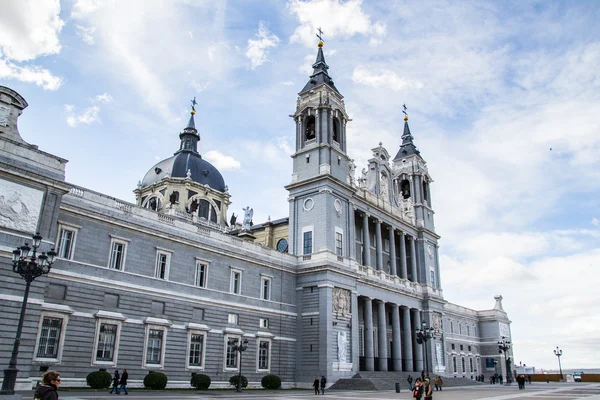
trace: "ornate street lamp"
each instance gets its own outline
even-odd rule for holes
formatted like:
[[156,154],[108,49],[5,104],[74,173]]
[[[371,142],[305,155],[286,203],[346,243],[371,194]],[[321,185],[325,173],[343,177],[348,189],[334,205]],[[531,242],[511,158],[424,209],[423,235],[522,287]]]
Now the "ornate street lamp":
[[248,347],[248,341],[249,340],[245,339],[238,345],[233,346],[233,350],[239,352],[239,372],[238,381],[236,387],[236,391],[238,392],[242,392],[242,354]]
[[12,263],[14,272],[18,274],[25,280],[26,284],[17,330],[12,353],[8,368],[4,370],[4,377],[0,395],[13,395],[18,372],[17,365],[17,360],[21,336],[30,288],[31,283],[38,277],[49,273],[57,253],[52,249],[46,253],[43,252],[39,255],[36,253],[42,242],[42,236],[38,233],[32,236],[33,242],[31,248],[27,242],[13,251]]
[[503,336],[502,336],[501,340],[497,342],[499,351],[500,354],[504,353],[506,370],[506,385],[510,385],[511,381],[511,370],[510,365],[511,361],[509,357],[508,356],[508,350],[509,350],[511,346],[511,342],[508,340]]
[[555,350],[554,351],[555,356],[557,356],[559,365],[560,380],[562,383],[563,379],[562,369],[561,365],[560,358],[562,355],[562,350],[557,346]]
[[416,329],[416,340],[418,344],[423,344],[426,369],[427,377],[429,377],[429,366],[427,354],[427,340],[434,338],[434,328],[428,327],[425,321],[422,321],[422,325],[421,329]]

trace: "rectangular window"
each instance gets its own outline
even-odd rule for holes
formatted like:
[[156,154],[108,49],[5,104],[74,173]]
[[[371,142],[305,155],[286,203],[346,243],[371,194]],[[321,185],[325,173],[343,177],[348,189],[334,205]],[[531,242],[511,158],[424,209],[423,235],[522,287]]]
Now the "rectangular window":
[[155,278],[161,279],[168,280],[170,261],[170,253],[160,251],[157,252],[155,272]]
[[208,264],[198,261],[196,261],[195,284],[195,286],[205,288],[207,287],[207,282]]
[[469,359],[470,365],[470,372],[474,372],[473,363],[473,359],[471,358]]
[[237,369],[238,365],[238,359],[237,355],[238,355],[237,347],[240,339],[236,337],[228,337],[226,344],[226,363],[225,367],[229,369]]
[[451,344],[451,349],[454,350],[455,350],[455,344]]
[[267,329],[269,326],[269,320],[264,318],[260,318],[259,321],[259,327]]
[[471,346],[468,346],[468,351],[471,351]]
[[109,264],[109,268],[119,270],[123,270],[125,259],[126,253],[127,243],[122,241],[118,241],[113,239],[111,246],[111,251]]
[[258,359],[258,370],[269,370],[270,350],[270,342],[265,340],[259,340]]
[[262,277],[261,280],[261,298],[264,300],[270,300],[271,292],[271,278],[267,277]]
[[308,231],[303,233],[303,254],[312,254],[313,250],[312,236],[313,232],[312,231]]
[[431,285],[433,288],[436,288],[436,285],[435,272],[432,268],[430,271],[430,275]]
[[58,257],[70,260],[72,256],[75,240],[76,230],[66,228],[61,226],[59,236],[58,253]]
[[461,352],[463,350],[463,346],[461,343],[460,348]]
[[99,331],[96,355],[96,361],[113,361],[114,357],[115,346],[117,333],[118,325],[102,323],[101,322]]
[[231,273],[230,292],[236,294],[241,294],[241,283],[242,275],[241,271],[237,270],[232,270]]
[[146,356],[146,364],[161,364],[162,360],[163,338],[164,330],[160,329],[154,329],[150,328],[148,331],[147,341]]
[[466,372],[465,363],[465,359],[463,358],[461,359],[462,367],[462,372],[464,373]]
[[467,325],[467,336],[470,336],[470,327],[471,326]]
[[456,359],[457,358],[453,357],[453,372],[456,373],[457,373],[457,364]]
[[61,337],[63,322],[63,318],[48,317],[44,317],[38,339],[38,347],[36,357],[39,358],[44,358],[57,359],[59,354],[60,341]]
[[384,251],[389,253],[390,251],[390,243],[389,239],[384,239],[383,244],[383,249]]
[[336,236],[335,241],[335,245],[336,255],[339,256],[343,256],[343,234],[340,232],[336,232],[335,235]]
[[239,320],[239,318],[238,314],[235,314],[232,313],[228,314],[228,322],[229,324],[233,324],[237,325]]
[[192,333],[190,338],[189,353],[189,366],[194,367],[203,367],[204,338],[204,334],[196,333]]

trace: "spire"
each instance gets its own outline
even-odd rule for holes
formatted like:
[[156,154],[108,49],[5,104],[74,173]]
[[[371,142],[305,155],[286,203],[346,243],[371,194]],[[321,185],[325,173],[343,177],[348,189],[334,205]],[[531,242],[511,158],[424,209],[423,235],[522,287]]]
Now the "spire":
[[180,148],[175,154],[183,151],[187,151],[197,153],[197,145],[200,139],[200,136],[195,126],[194,116],[196,112],[195,110],[195,106],[197,103],[194,96],[194,99],[190,102],[192,103],[189,120],[186,126],[179,136],[181,141]]
[[334,90],[339,93],[339,92],[335,86],[333,80],[330,76],[327,71],[329,67],[325,61],[323,50],[324,43],[321,36],[322,32],[319,27],[317,37],[320,39],[318,43],[318,52],[316,60],[314,64],[312,65],[313,69],[313,73],[310,77],[309,81],[301,91],[300,93],[307,91],[315,87],[324,83],[326,84]]
[[401,159],[409,155],[420,155],[420,152],[414,144],[413,139],[408,123],[408,116],[406,112],[406,107],[407,106],[403,105],[404,121],[404,130],[401,139],[402,139],[402,143],[398,152],[394,158],[393,162],[394,161]]

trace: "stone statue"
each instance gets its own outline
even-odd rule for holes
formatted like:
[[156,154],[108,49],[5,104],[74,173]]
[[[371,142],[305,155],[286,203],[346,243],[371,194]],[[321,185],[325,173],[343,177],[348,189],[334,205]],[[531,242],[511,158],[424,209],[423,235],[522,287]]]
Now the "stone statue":
[[389,197],[388,193],[389,185],[388,178],[386,174],[382,172],[380,175],[380,189],[379,193],[381,198],[385,201],[389,201]]
[[244,218],[242,225],[242,230],[249,230],[252,225],[253,209],[248,206],[242,209],[245,213]]
[[338,361],[341,363],[345,363],[347,360],[347,337],[346,332],[339,331],[337,335],[338,353]]
[[356,185],[355,184],[355,179],[356,181],[355,175],[356,165],[354,164],[354,160],[350,160],[349,165],[349,181],[348,183],[352,186]]
[[192,176],[191,172],[191,169],[188,169],[186,175],[186,179],[191,179],[191,174]]
[[236,223],[237,217],[234,212],[233,214],[232,212],[232,215],[230,219],[230,224],[233,228],[234,227]]

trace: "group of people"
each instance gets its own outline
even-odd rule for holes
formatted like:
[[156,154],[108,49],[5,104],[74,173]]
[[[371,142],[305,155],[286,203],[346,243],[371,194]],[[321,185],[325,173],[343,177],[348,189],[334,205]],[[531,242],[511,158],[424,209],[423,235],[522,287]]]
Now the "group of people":
[[325,376],[323,375],[319,381],[319,377],[315,377],[313,384],[315,395],[321,394],[324,395],[325,393],[325,389],[327,381],[326,380]]
[[531,375],[528,375],[527,378],[523,375],[521,374],[516,377],[516,380],[518,384],[519,389],[525,389],[525,383],[527,380],[530,385],[532,380]]
[[490,384],[494,384],[498,383],[502,385],[503,383],[503,376],[496,373],[495,375],[490,376],[489,381]]
[[119,375],[119,371],[115,370],[112,381],[112,387],[110,391],[111,395],[114,391],[118,396],[122,390],[128,396],[127,385],[128,374],[126,369],[123,369],[122,375]]
[[[433,400],[433,388],[430,383],[430,379],[426,377],[423,381],[420,377],[416,378],[414,386],[412,388],[413,398],[419,400],[423,399],[424,400]],[[436,387],[437,389],[437,384]]]

